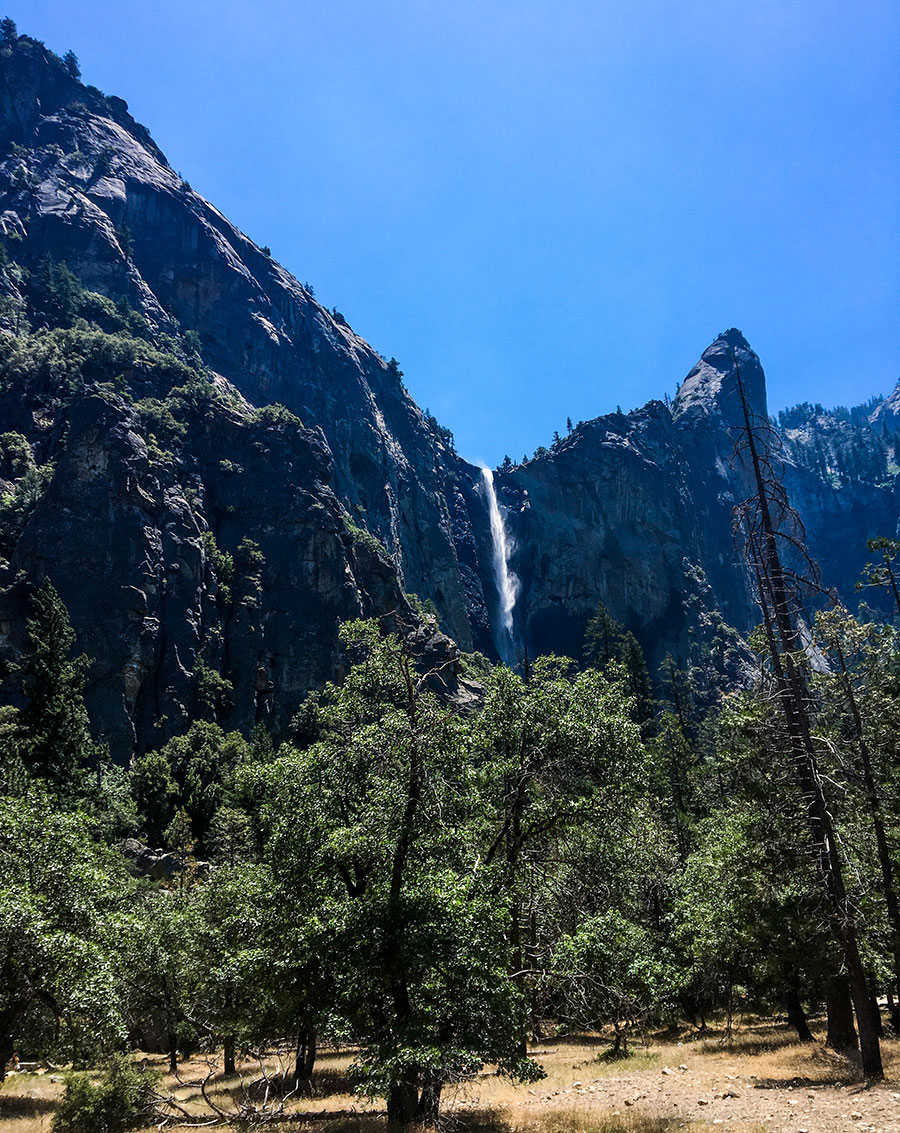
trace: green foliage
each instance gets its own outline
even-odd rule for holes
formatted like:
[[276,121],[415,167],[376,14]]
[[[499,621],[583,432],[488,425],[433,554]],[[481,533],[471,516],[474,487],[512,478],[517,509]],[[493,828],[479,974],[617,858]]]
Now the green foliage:
[[158,462],[164,462],[170,459],[173,451],[183,439],[187,430],[187,425],[175,416],[171,402],[152,398],[145,398],[135,402],[134,407],[139,419],[142,431],[146,437],[148,445],[148,452],[152,459]]
[[253,423],[266,427],[286,427],[298,429],[303,428],[303,424],[300,419],[283,405],[279,403],[273,403],[255,409],[252,416]]
[[604,603],[599,603],[594,613],[587,624],[585,635],[584,657],[587,664],[602,669],[611,661],[618,658],[624,629],[611,615]]
[[633,700],[633,711],[635,720],[644,727],[653,719],[655,704],[649,673],[641,646],[633,634],[613,619],[604,604],[600,602],[587,624],[585,633],[584,656],[586,664],[602,669],[614,661],[620,662],[625,675],[625,686]]
[[387,557],[386,549],[380,540],[366,529],[356,524],[348,514],[344,514],[344,523],[353,545],[364,549],[370,553],[380,557]]
[[66,1076],[64,1093],[54,1115],[51,1133],[122,1133],[151,1124],[155,1110],[157,1076],[151,1071],[141,1070],[123,1056],[118,1056],[109,1063],[100,1082],[95,1084],[87,1073],[71,1073]]
[[628,920],[617,911],[612,910],[587,918],[574,933],[562,939],[557,950],[558,969],[567,980],[566,1015],[570,1027],[582,1030],[598,1030],[613,1024],[617,1036],[626,1034],[629,1026],[640,1025],[649,1017],[671,1008],[677,978],[674,969],[666,964],[665,954],[645,928]]
[[427,624],[432,625],[435,629],[439,626],[440,620],[440,615],[436,605],[432,599],[421,599],[416,593],[405,593],[405,597],[408,603],[420,620]]
[[619,657],[625,673],[625,686],[633,699],[635,720],[642,725],[647,725],[653,718],[655,706],[649,673],[641,646],[630,631],[624,634],[619,647]]
[[69,657],[76,639],[65,607],[49,579],[45,580],[32,596],[32,615],[27,622],[26,644],[14,670],[20,681],[25,703],[19,714],[16,740],[24,763],[31,773],[64,790],[81,789],[87,766],[99,763],[100,751],[92,741],[83,696],[86,674],[90,664],[87,656]]
[[231,603],[231,584],[234,578],[235,565],[233,556],[221,550],[212,531],[203,531],[203,542],[207,561],[213,572],[219,595],[224,604]]
[[169,740],[160,751],[171,769],[171,776],[177,786],[177,799],[176,810],[183,809],[189,819],[194,836],[203,845],[209,831],[213,815],[224,800],[225,784],[233,771],[247,756],[247,743],[237,732],[225,733],[216,723],[195,721],[186,734]]
[[[49,463],[39,467],[32,464],[27,468],[17,481],[12,491],[0,496],[0,550],[6,557],[10,555],[30,516],[46,492],[54,473],[54,465]],[[16,434],[4,434],[7,438]]]
[[82,77],[77,57],[73,51],[69,49],[63,57],[63,63],[68,74],[71,78],[78,80]]
[[0,435],[0,477],[7,479],[17,479],[35,467],[34,453],[25,435],[15,432],[7,432]]
[[160,846],[164,838],[164,832],[174,817],[180,790],[172,775],[172,770],[168,758],[161,752],[148,752],[135,762],[130,771],[130,782],[131,790],[142,824],[142,830],[150,845]]
[[24,795],[0,799],[0,972],[0,1058],[5,1062],[18,1044],[35,1053],[85,1059],[121,1042],[124,1029],[114,972],[114,921],[131,885],[118,851],[97,842],[84,815],[60,810],[43,790],[34,788]]
[[201,718],[215,719],[219,714],[225,711],[230,703],[233,687],[232,683],[217,670],[205,664],[202,660],[197,659],[194,666],[193,676]]
[[241,809],[227,805],[221,805],[216,811],[212,820],[209,836],[207,840],[212,857],[217,861],[232,866],[249,857],[254,847],[254,831],[248,815]]
[[259,605],[262,588],[262,575],[265,559],[258,543],[246,536],[241,540],[234,554],[234,567],[235,587],[239,595],[239,605],[252,608]]

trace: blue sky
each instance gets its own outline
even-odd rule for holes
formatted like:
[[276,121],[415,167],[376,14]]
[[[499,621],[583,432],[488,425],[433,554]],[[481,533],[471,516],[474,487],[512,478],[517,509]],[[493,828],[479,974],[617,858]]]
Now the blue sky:
[[804,400],[851,404],[891,389],[900,375],[900,9],[895,0],[590,0],[256,0],[157,0],[142,4],[91,0],[8,0],[5,10],[25,32],[79,56],[86,81],[124,97],[181,174],[347,320],[385,356],[396,355],[414,397],[454,431],[463,456],[496,464],[506,452],[518,459],[574,420],[640,404],[673,389],[716,333],[732,325],[742,328],[767,368],[771,409]]

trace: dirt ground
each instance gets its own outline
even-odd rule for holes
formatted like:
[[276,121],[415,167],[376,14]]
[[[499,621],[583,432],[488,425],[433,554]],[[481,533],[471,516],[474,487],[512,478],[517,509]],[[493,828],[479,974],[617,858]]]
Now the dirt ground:
[[[666,1133],[670,1130],[709,1130],[717,1126],[744,1133],[900,1133],[900,1041],[891,1039],[884,1042],[886,1082],[868,1088],[859,1081],[852,1063],[825,1050],[821,1043],[797,1044],[783,1027],[762,1023],[737,1029],[730,1042],[714,1034],[673,1040],[650,1039],[646,1046],[635,1045],[629,1059],[610,1062],[603,1057],[610,1045],[599,1038],[552,1040],[532,1048],[548,1075],[533,1086],[514,1086],[487,1072],[447,1093],[445,1108],[449,1126],[538,1133]],[[376,1133],[383,1125],[383,1103],[354,1098],[346,1078],[353,1052],[335,1050],[323,1052],[316,1069],[314,1097],[288,1103],[293,1119],[324,1133]],[[49,1131],[56,1100],[63,1087],[58,1073],[12,1074],[0,1092],[0,1133],[33,1133]],[[166,1075],[160,1088],[172,1094],[186,1110],[199,1116],[204,1109],[198,1082],[208,1074],[207,1060],[198,1057],[182,1065],[178,1080]],[[227,1110],[259,1072],[259,1063],[243,1062],[240,1079],[211,1078],[206,1088],[211,1098]],[[165,1058],[148,1056],[147,1063],[164,1069]],[[278,1070],[277,1059],[266,1062],[269,1073]]]

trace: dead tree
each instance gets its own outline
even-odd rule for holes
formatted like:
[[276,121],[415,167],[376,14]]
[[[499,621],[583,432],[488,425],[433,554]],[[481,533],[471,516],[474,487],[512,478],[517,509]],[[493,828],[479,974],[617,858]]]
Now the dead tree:
[[[832,817],[819,771],[811,724],[813,709],[809,687],[807,658],[798,624],[798,612],[803,584],[818,588],[818,572],[805,547],[802,523],[792,508],[772,455],[774,431],[749,408],[735,355],[734,365],[742,419],[734,455],[750,473],[751,495],[734,509],[733,522],[753,581],[770,654],[770,665],[790,744],[793,769],[803,800],[819,879],[829,910],[829,929],[836,942],[849,983],[858,1028],[863,1072],[868,1079],[884,1078],[878,1030],[860,954],[855,918],[844,880],[844,870]],[[798,570],[789,565],[794,559],[801,564]]]

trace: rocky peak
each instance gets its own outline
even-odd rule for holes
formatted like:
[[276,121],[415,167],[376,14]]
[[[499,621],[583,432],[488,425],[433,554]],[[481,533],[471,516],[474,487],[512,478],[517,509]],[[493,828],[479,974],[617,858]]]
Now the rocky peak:
[[673,405],[673,416],[677,419],[719,418],[727,426],[740,423],[741,414],[737,383],[737,368],[751,408],[757,414],[766,419],[768,415],[765,376],[758,357],[739,330],[733,327],[720,335],[703,353],[699,361],[686,376]]
[[0,149],[5,151],[13,144],[29,144],[35,130],[41,121],[67,108],[72,112],[110,119],[150,151],[156,160],[168,168],[168,163],[146,129],[130,116],[127,103],[119,97],[105,95],[95,87],[83,84],[69,72],[63,60],[41,42],[23,34],[17,39],[0,45]]
[[869,419],[871,425],[882,425],[896,428],[900,417],[900,382],[898,382],[891,394],[874,409]]

